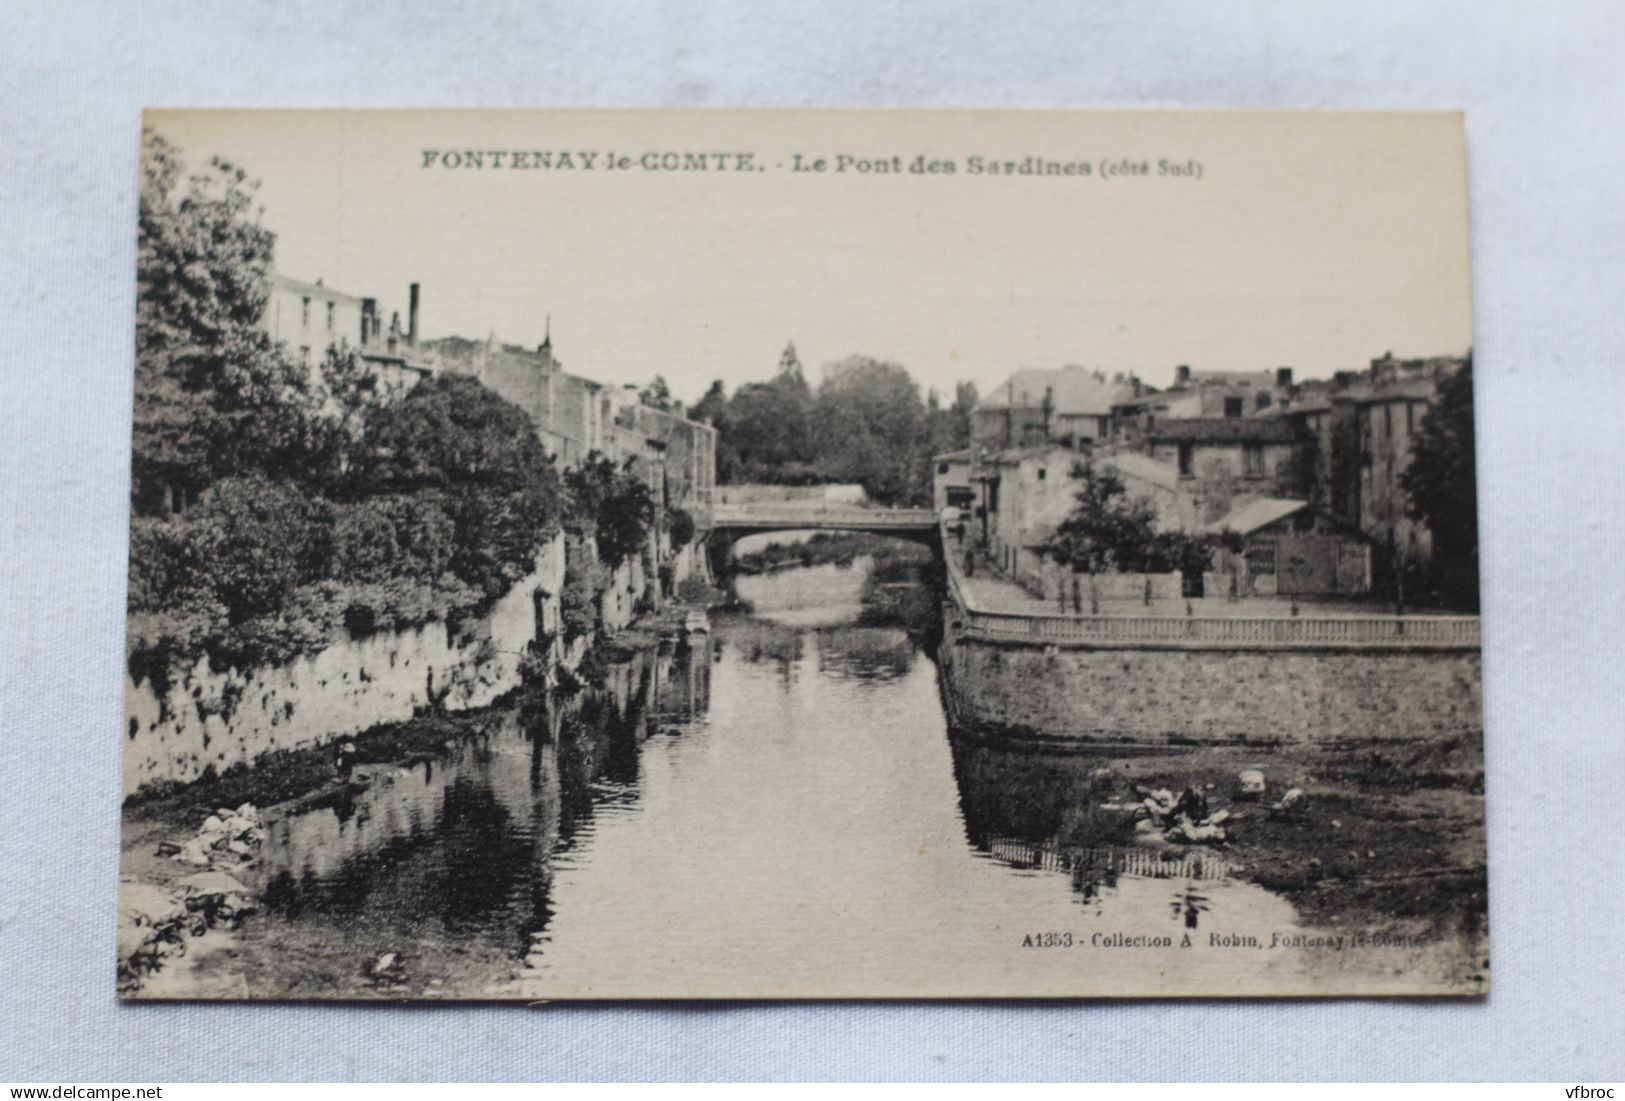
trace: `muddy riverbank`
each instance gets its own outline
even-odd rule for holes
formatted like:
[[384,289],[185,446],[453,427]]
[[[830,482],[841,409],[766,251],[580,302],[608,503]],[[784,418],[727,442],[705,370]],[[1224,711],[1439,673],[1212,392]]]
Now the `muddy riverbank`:
[[[1487,910],[1482,753],[1477,739],[1463,738],[1440,744],[1363,746],[1287,745],[1154,746],[1079,744],[1062,749],[961,736],[956,742],[956,766],[963,775],[961,788],[984,796],[966,807],[972,831],[1043,841],[1074,853],[1103,844],[1141,843],[1128,813],[1101,808],[1136,802],[1135,786],[1177,792],[1191,786],[1205,793],[1212,808],[1231,811],[1226,843],[1212,848],[1241,877],[1286,896],[1309,922],[1476,943],[1483,939]],[[1294,787],[1308,793],[1307,807],[1298,816],[1273,816],[1264,808]],[[1259,801],[1237,798],[1238,774],[1245,769],[1264,772],[1269,789]],[[1177,853],[1207,851],[1209,847],[1154,843]]]

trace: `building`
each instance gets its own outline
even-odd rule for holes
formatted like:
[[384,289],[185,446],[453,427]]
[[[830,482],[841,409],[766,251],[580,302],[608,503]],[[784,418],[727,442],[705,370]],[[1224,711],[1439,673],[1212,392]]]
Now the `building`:
[[1048,441],[1079,443],[1105,439],[1110,433],[1113,406],[1141,395],[1144,387],[1136,377],[1120,374],[1109,377],[1102,371],[1071,365],[1052,369],[1024,369],[1014,372],[1003,384],[985,397],[972,413],[971,445],[974,450],[999,450],[1036,445]]
[[1301,470],[1307,441],[1299,435],[1298,425],[1278,417],[1202,418],[1156,421],[1146,429],[1142,448],[1147,457],[1172,466],[1189,494],[1196,498],[1207,521],[1228,512],[1237,498],[1272,495],[1299,497],[1305,477]]
[[522,346],[497,343],[494,336],[482,342],[455,337],[429,342],[445,370],[468,374],[527,413],[548,455],[566,467],[575,466],[594,452],[609,455],[617,449],[611,445],[613,405],[610,389],[593,380],[565,372],[561,361],[554,356],[549,322],[544,340],[533,350]]
[[1189,366],[1181,365],[1176,370],[1174,383],[1167,391],[1146,390],[1113,406],[1110,434],[1113,441],[1132,445],[1141,442],[1152,426],[1165,420],[1230,419],[1254,416],[1280,407],[1291,400],[1298,388],[1293,384],[1293,368],[1246,372],[1224,371],[1193,371]]
[[969,448],[938,455],[933,457],[933,507],[939,512],[948,507],[953,507],[965,511],[975,507],[976,487],[973,480],[974,452]]
[[1010,576],[1032,585],[1045,574],[1045,547],[1062,521],[1077,507],[1077,485],[1071,471],[1081,458],[1074,449],[1057,444],[1038,444],[1028,447],[1011,449],[985,456],[978,477],[983,487],[981,506],[972,519],[981,523],[980,540],[995,563]]
[[[1182,473],[1176,464],[1138,450],[1111,446],[1091,449],[1090,460],[1098,471],[1118,477],[1129,498],[1148,502],[1154,509],[1156,530],[1225,537],[1206,574],[1096,579],[1090,583],[1097,597],[1108,600],[1217,596],[1361,596],[1372,589],[1371,542],[1354,528],[1301,499],[1276,497],[1266,479],[1231,479],[1216,493],[1214,482]],[[1077,508],[1076,466],[1083,459],[1076,450],[1051,444],[991,453],[961,465],[962,452],[938,456],[940,497],[967,480],[976,491],[965,537],[984,549],[995,566],[1038,596],[1060,599],[1076,591],[1065,568],[1049,558],[1046,549],[1060,524]]]
[[643,403],[636,388],[628,386],[615,394],[613,418],[617,452],[622,461],[632,460],[644,464],[643,471],[658,499],[676,507],[710,502],[715,492],[716,428],[688,419],[680,402],[667,410]]
[[1441,382],[1463,368],[1466,359],[1447,357],[1399,361],[1390,354],[1372,361],[1367,382],[1351,393],[1358,452],[1358,526],[1377,543],[1382,573],[1408,565],[1420,567],[1432,556],[1431,534],[1425,524],[1409,515],[1410,499],[1402,480],[1411,463],[1414,442],[1435,399]]
[[434,356],[418,344],[420,289],[417,283],[410,284],[407,328],[402,331],[399,311],[391,313],[387,330],[382,323],[382,311],[377,298],[356,296],[324,285],[320,279],[311,284],[274,272],[269,275],[269,297],[263,322],[272,339],[285,347],[289,356],[307,372],[307,377],[320,384],[319,368],[330,349],[351,350],[370,366],[385,389],[406,389],[434,371]]
[[1267,498],[1252,499],[1204,526],[1207,534],[1234,536],[1240,548],[1222,546],[1215,551],[1212,567],[1204,577],[1203,592],[1192,595],[1275,596],[1361,596],[1371,592],[1373,576],[1370,542],[1353,529],[1302,500]]
[[494,336],[480,342],[452,336],[429,343],[445,370],[469,374],[527,413],[547,454],[565,468],[576,466],[595,453],[625,466],[645,481],[657,501],[676,507],[710,500],[715,484],[717,433],[713,427],[686,418],[680,406],[667,411],[642,404],[635,388],[618,388],[565,371],[552,346],[549,322],[543,340],[535,349],[497,343]]

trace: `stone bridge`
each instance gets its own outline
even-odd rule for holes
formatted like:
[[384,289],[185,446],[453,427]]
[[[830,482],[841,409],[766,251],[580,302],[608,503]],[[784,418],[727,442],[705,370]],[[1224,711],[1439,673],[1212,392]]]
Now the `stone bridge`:
[[777,503],[746,503],[742,504],[714,504],[694,509],[694,518],[715,568],[724,566],[738,540],[746,536],[775,532],[808,531],[852,531],[889,536],[924,544],[940,552],[939,518],[933,509],[898,509],[836,504],[796,505]]

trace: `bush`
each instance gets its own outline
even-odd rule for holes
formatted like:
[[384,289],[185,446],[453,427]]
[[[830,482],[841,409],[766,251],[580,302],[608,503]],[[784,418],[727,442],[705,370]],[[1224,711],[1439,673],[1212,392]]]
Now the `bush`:
[[671,544],[674,550],[687,545],[693,540],[696,529],[695,521],[690,513],[680,508],[671,508],[668,513],[667,525]]

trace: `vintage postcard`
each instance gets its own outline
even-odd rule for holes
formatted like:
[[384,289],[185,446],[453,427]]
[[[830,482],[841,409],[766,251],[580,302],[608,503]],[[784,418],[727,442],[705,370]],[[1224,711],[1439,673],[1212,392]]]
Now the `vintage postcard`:
[[141,136],[118,990],[135,999],[589,999],[1484,995],[1489,967],[1468,227],[1462,118],[1452,114],[919,111],[175,111],[148,112]]

